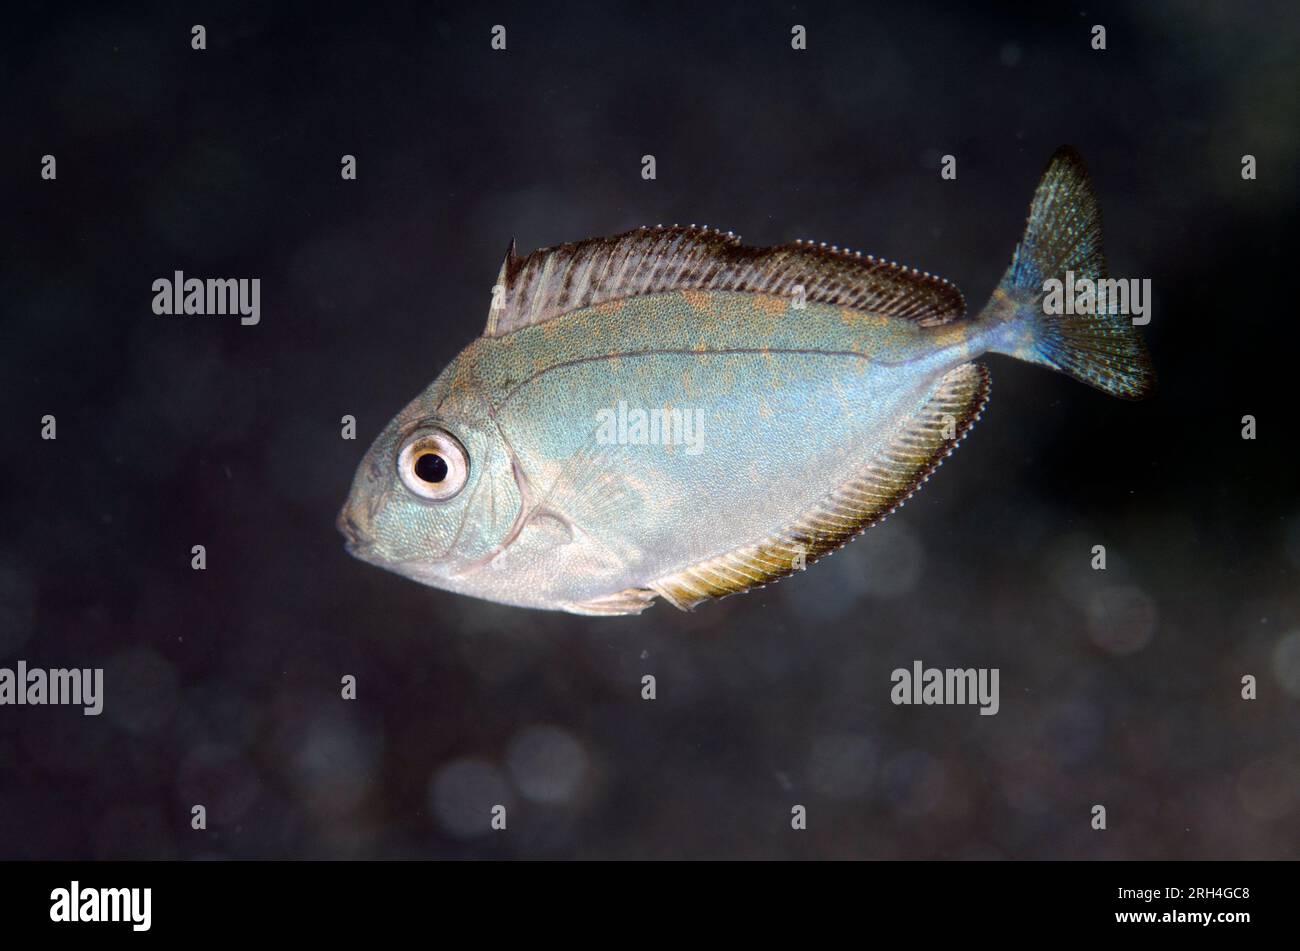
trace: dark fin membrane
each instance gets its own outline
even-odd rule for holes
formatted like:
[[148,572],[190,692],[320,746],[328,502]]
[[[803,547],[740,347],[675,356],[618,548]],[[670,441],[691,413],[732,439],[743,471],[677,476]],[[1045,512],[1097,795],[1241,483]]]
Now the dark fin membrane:
[[941,379],[924,407],[902,426],[888,447],[845,484],[830,493],[794,523],[765,538],[698,563],[649,583],[649,587],[680,609],[687,610],[704,601],[763,586],[788,575],[839,548],[901,506],[954,449],[977,420],[988,398],[990,380],[983,366],[969,362],[952,370]]
[[1078,152],[1065,146],[1052,157],[1033,197],[1026,227],[1011,264],[983,316],[1009,324],[1009,331],[992,349],[1059,370],[1115,396],[1136,399],[1149,395],[1154,387],[1154,374],[1146,348],[1129,315],[1105,313],[1112,301],[1106,289],[1098,294],[1095,314],[1044,314],[1044,282],[1051,278],[1065,282],[1067,271],[1073,272],[1075,281],[1085,278],[1096,283],[1107,279],[1099,207],[1093,186]]
[[795,286],[803,285],[806,300],[910,320],[926,326],[943,324],[965,315],[965,300],[955,285],[928,273],[839,248],[800,242],[766,248],[744,247],[736,235],[693,226],[659,227],[541,249],[519,259],[512,242],[501,267],[484,335],[493,338],[552,319],[570,311],[630,297],[684,290],[793,295]]

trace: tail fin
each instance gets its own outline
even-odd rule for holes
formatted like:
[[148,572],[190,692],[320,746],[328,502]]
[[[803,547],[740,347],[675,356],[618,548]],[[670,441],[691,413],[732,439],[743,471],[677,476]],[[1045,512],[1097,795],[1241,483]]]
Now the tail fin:
[[[1154,390],[1154,375],[1146,348],[1128,314],[1108,313],[1115,285],[1100,283],[1108,276],[1101,241],[1100,213],[1093,187],[1078,152],[1067,146],[1054,153],[1033,197],[1025,232],[1003,279],[980,318],[1000,324],[993,332],[991,350],[1057,369],[1113,395],[1131,399],[1145,398]],[[1067,281],[1067,272],[1072,272],[1074,282],[1089,279],[1097,289],[1094,313],[1047,313],[1045,281]]]

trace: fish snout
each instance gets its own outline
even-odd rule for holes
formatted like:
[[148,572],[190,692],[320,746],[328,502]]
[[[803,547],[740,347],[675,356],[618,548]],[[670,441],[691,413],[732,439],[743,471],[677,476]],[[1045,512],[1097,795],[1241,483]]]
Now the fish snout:
[[374,538],[368,533],[365,522],[361,520],[353,503],[349,501],[340,512],[336,520],[336,526],[340,533],[346,538],[345,548],[348,553],[355,556],[362,557],[374,547]]

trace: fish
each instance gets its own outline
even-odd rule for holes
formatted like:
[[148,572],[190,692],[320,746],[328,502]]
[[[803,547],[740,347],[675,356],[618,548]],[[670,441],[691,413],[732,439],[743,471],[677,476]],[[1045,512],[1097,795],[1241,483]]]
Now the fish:
[[[1106,265],[1096,191],[1078,152],[1067,145],[1053,154],[1032,197],[1024,233],[986,306],[970,317],[958,287],[941,277],[866,254],[807,241],[753,248],[729,232],[694,226],[654,226],[518,254],[512,240],[498,274],[484,331],[380,431],[359,465],[336,524],[351,555],[428,586],[509,605],[595,616],[637,615],[659,599],[681,609],[762,587],[813,565],[892,513],[916,491],[971,430],[989,401],[990,375],[979,358],[998,354],[1056,370],[1119,398],[1142,399],[1154,391],[1153,363],[1132,318],[1118,312]],[[1081,307],[1049,307],[1067,275],[1097,292]]]

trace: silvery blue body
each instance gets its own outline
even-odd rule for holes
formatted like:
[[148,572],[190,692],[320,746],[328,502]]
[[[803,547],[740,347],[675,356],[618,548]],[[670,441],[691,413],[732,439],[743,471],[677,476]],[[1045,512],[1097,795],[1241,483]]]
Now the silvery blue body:
[[[476,462],[455,511],[384,505],[354,516],[365,520],[367,534],[388,539],[385,550],[373,552],[391,569],[448,590],[536,608],[575,604],[635,586],[734,546],[736,538],[757,537],[803,512],[876,453],[901,421],[913,415],[945,372],[983,352],[982,335],[950,326],[926,328],[814,304],[794,310],[789,299],[671,293],[583,311],[503,337],[478,339],[400,414],[390,436],[371,449],[385,482],[398,434],[423,420],[453,426]],[[702,422],[703,448],[693,455],[680,445],[609,444],[598,441],[599,413],[622,401],[633,407],[690,409]],[[527,503],[545,503],[544,513],[530,520],[503,546]]]
[[988,397],[988,372],[971,361],[994,352],[1059,370],[1115,396],[1138,399],[1150,393],[1154,380],[1144,346],[1128,318],[1109,311],[1056,315],[1044,310],[1045,286],[1072,272],[1095,282],[1106,275],[1095,195],[1078,154],[1065,147],[1052,158],[1033,198],[1025,235],[985,308],[968,317],[960,291],[940,278],[868,256],[803,244],[748,249],[733,235],[692,228],[649,229],[506,257],[486,329],[377,438],[360,466],[338,521],[352,554],[428,585],[508,604],[589,614],[636,614],[658,596],[681,608],[769,583],[836,549],[898,506],[923,482],[978,418]]

